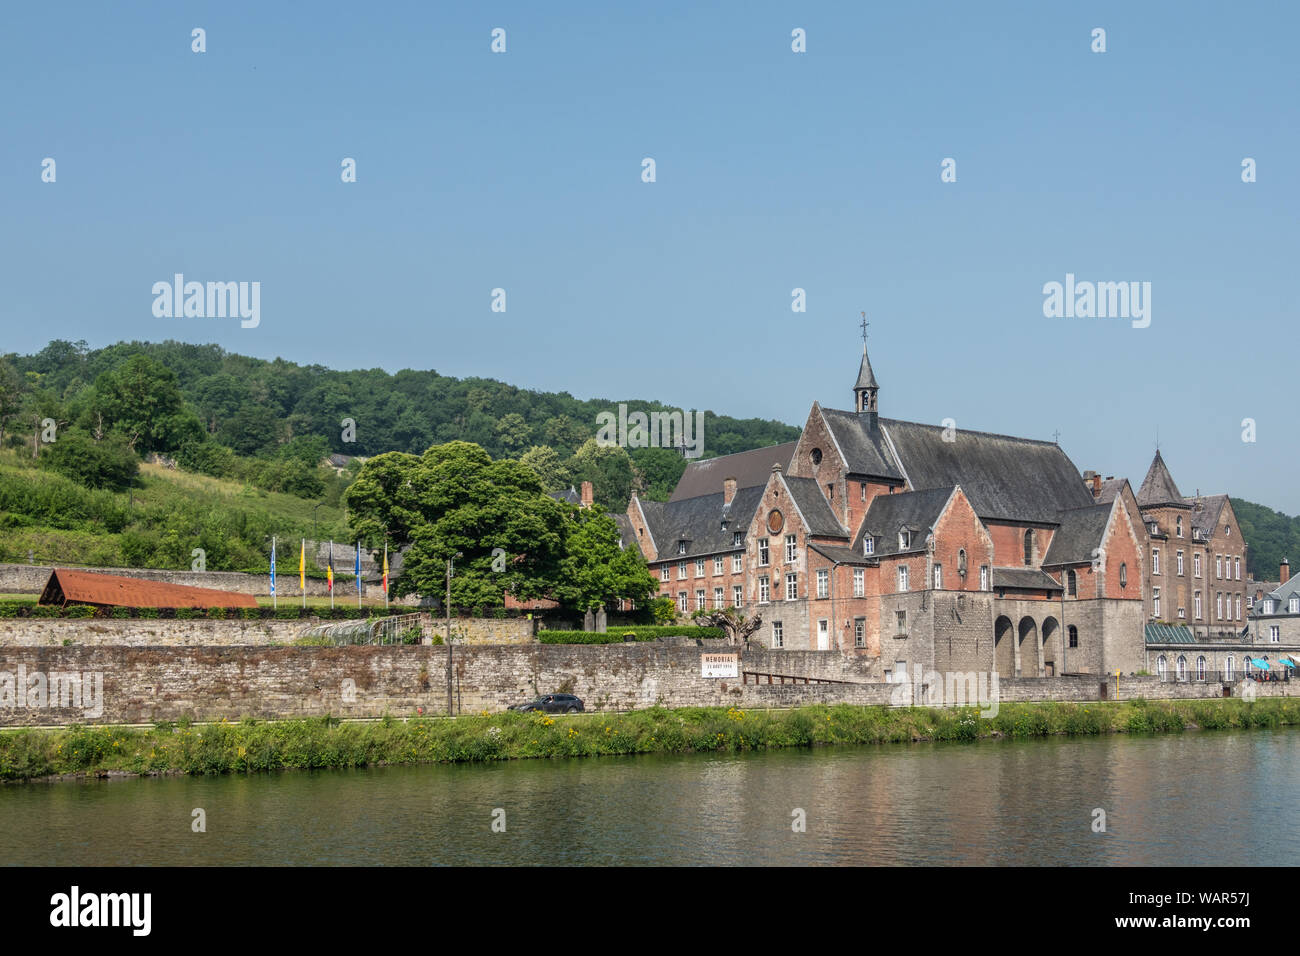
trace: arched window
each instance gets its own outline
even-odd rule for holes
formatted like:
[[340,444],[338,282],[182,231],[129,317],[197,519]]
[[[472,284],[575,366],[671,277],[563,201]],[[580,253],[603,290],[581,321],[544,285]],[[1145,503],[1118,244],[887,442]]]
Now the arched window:
[[1070,648],[1077,648],[1079,645],[1078,631],[1076,626],[1070,625],[1068,628],[1068,644]]
[[1033,529],[1026,529],[1024,536],[1024,564],[1028,566],[1032,564],[1033,556]]
[[967,573],[967,554],[965,549],[959,549],[957,563],[957,570],[959,577],[964,579]]
[[1180,681],[1186,680],[1187,672],[1187,664],[1186,657],[1180,654],[1177,659],[1176,664],[1176,669],[1177,679]]
[[1121,563],[1119,577],[1119,581],[1121,589],[1126,589],[1128,580],[1127,567],[1126,563]]
[[1196,677],[1197,681],[1205,681],[1206,658],[1202,655],[1197,657],[1196,666]]
[[1167,661],[1165,655],[1160,655],[1157,660],[1157,672],[1159,680],[1164,681],[1167,679]]
[[1076,572],[1072,569],[1067,569],[1067,584],[1068,594],[1071,596],[1077,596],[1077,577]]
[[820,465],[823,456],[820,448],[814,448],[811,452],[811,461],[814,466]]
[[1234,668],[1234,659],[1233,655],[1227,655],[1224,667],[1224,676],[1226,680],[1230,681],[1234,680],[1235,675]]
[[1183,521],[1181,516],[1176,517],[1176,533],[1179,538],[1183,537]]

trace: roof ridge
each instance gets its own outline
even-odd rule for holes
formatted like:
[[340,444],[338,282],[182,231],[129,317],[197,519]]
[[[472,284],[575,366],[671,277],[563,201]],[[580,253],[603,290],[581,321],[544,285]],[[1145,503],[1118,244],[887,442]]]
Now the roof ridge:
[[[955,428],[955,432],[976,435],[980,435],[1048,446],[1060,447],[1057,442],[1045,440],[1028,438],[1002,433],[991,432],[975,429]],[[883,425],[911,425],[943,431],[947,428],[941,424],[935,424],[880,417],[879,422]],[[856,417],[868,413],[860,413],[851,410],[823,408],[823,411],[837,412],[842,414]]]

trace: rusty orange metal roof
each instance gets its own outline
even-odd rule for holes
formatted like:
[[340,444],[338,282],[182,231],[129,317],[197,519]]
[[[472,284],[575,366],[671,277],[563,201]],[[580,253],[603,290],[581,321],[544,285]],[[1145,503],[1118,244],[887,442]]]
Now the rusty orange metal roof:
[[229,607],[257,607],[257,601],[252,595],[79,570],[54,569],[39,600],[40,604],[82,604],[131,607],[194,608]]

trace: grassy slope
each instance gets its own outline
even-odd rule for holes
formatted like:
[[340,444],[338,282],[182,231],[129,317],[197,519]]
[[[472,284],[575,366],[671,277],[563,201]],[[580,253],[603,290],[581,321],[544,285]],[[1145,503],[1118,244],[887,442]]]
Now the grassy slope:
[[790,747],[939,740],[955,741],[997,737],[1027,738],[1061,734],[1178,732],[1188,728],[1217,729],[1300,725],[1300,698],[1250,702],[1220,699],[1191,701],[1003,704],[995,718],[983,719],[977,710],[838,706],[814,706],[782,711],[745,711],[717,708],[654,709],[616,714],[592,714],[559,719],[540,714],[500,713],[450,719],[416,718],[365,723],[342,723],[330,719],[221,723],[202,726],[160,724],[151,729],[100,727],[0,731],[0,779],[21,780],[61,773],[122,771],[137,774],[177,772],[196,774],[267,771],[289,768],[339,768],[386,764],[415,764],[648,753],[743,752]]
[[[161,531],[178,513],[194,516],[190,527],[181,530],[175,560],[166,565],[154,561],[149,566],[189,570],[191,539],[206,518],[247,523],[272,529],[281,538],[280,571],[296,570],[296,539],[312,536],[315,508],[315,530],[321,538],[347,539],[343,507],[310,501],[292,495],[265,491],[245,484],[148,464],[141,465],[139,487],[121,493],[89,492],[62,478],[35,467],[11,451],[0,452],[0,480],[48,484],[75,496],[107,495],[116,509],[127,509],[131,522],[120,531],[110,530],[105,521],[93,516],[77,521],[42,516],[16,527],[5,527],[0,534],[0,560],[27,562],[29,550],[38,564],[52,563],[104,567],[130,566],[122,550],[123,533]],[[265,570],[270,556],[251,546],[234,550],[239,560],[229,568],[216,567],[209,558],[208,570]]]

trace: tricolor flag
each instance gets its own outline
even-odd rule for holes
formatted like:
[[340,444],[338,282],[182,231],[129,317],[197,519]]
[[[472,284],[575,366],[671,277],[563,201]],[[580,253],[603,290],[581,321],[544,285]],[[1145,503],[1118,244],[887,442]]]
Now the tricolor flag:
[[359,602],[362,590],[360,545],[358,540],[356,544],[354,571],[354,580]]
[[333,591],[334,573],[332,551],[332,539],[329,546],[329,556],[327,566],[327,587],[331,596]]
[[382,590],[387,598],[389,587],[389,583],[388,579],[389,573],[389,567],[387,555],[387,545],[385,541],[384,551],[384,555],[382,571]]

